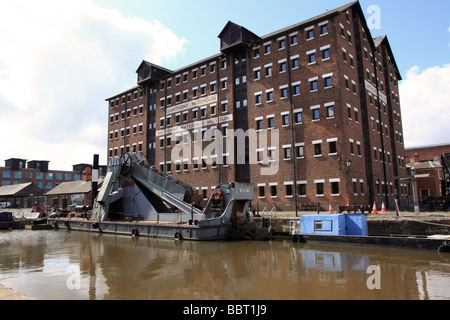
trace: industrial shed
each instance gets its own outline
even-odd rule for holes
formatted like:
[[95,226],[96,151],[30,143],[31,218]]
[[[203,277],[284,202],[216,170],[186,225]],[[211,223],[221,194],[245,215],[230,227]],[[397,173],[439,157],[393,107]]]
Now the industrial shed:
[[36,206],[43,206],[43,197],[44,191],[36,185],[31,182],[27,183],[0,187],[0,202],[3,207],[11,206],[14,207],[26,207],[30,208]]
[[72,182],[68,182],[62,183],[50,191],[45,194],[46,200],[47,205],[61,209],[67,209],[70,205],[81,206],[92,206],[92,181],[74,181]]

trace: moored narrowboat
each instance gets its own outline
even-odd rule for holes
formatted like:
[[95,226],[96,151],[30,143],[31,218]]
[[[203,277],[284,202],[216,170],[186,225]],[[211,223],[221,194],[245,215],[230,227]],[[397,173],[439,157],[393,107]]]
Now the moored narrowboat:
[[12,212],[0,212],[0,229],[12,229],[13,227],[13,217]]
[[362,214],[313,214],[311,215],[303,215],[298,221],[291,221],[290,232],[293,242],[298,242],[302,243],[309,242],[326,242],[363,245],[372,246],[393,247],[413,249],[434,250],[441,252],[450,252],[450,235],[415,236],[413,235],[370,235],[366,216]]

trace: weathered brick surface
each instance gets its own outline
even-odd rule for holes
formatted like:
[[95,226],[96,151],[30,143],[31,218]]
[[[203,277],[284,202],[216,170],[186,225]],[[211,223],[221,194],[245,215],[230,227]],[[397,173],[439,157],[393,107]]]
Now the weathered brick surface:
[[[202,136],[201,128],[191,128],[198,121],[213,121],[206,128],[216,127],[223,132],[225,125],[230,133],[238,124],[247,123],[249,129],[268,131],[269,137],[273,134],[268,125],[273,118],[273,129],[278,130],[280,141],[248,151],[253,156],[260,150],[268,158],[270,147],[274,147],[279,157],[279,168],[275,175],[261,176],[261,170],[275,164],[253,164],[249,165],[250,181],[255,184],[255,205],[271,208],[275,206],[280,210],[295,210],[296,204],[304,206],[318,202],[327,207],[330,202],[334,207],[348,203],[367,204],[372,201],[387,201],[392,206],[396,194],[404,204],[408,190],[404,182],[399,183],[394,177],[406,175],[402,123],[398,86],[399,75],[387,41],[372,40],[358,3],[343,11],[319,17],[261,38],[257,43],[238,47],[176,71],[161,79],[144,83],[145,97],[150,90],[156,93],[156,107],[151,108],[145,100],[145,113],[153,114],[154,123],[145,123],[145,128],[153,127],[153,132],[162,134],[155,137],[155,148],[144,139],[145,153],[150,154],[149,145],[154,154],[154,163],[159,168],[170,171],[178,178],[210,194],[213,186],[221,182],[230,182],[237,179],[236,166],[232,164],[212,166],[211,156],[206,170],[202,168],[202,158],[198,157],[198,169],[194,168],[194,145],[190,155],[183,155],[188,167],[182,162],[177,173],[177,164],[171,157],[179,132],[169,134],[165,131],[183,125],[191,125],[188,131],[191,141],[197,129],[200,141]],[[217,96],[217,102],[167,115],[169,108],[209,96]],[[119,129],[119,139],[109,140],[109,150],[117,148],[121,154],[120,145],[138,143],[140,136],[130,136],[128,142],[121,141],[120,126],[125,126],[119,117],[119,121],[110,122],[109,133]],[[217,159],[234,152],[225,148],[216,152]],[[323,183],[323,194],[317,194],[317,183]],[[211,145],[211,141],[200,142],[203,150]],[[139,117],[128,119],[132,129]],[[111,114],[122,108],[123,104],[110,109]],[[303,147],[303,154],[298,158],[297,147]],[[321,146],[321,152],[316,155],[316,144]],[[290,157],[285,158],[285,149],[290,149]],[[245,60],[239,55],[245,47]],[[377,92],[381,93],[380,103],[376,98]],[[351,167],[347,168],[346,161],[351,159]],[[237,99],[246,92],[246,99]],[[282,123],[286,114],[289,122]],[[220,117],[233,116],[233,120]],[[259,192],[263,185],[264,195]],[[169,146],[167,136],[171,137]],[[228,108],[223,111],[224,103]],[[187,111],[187,120],[183,117]],[[270,52],[265,48],[270,45]],[[301,112],[301,119],[296,117]]]

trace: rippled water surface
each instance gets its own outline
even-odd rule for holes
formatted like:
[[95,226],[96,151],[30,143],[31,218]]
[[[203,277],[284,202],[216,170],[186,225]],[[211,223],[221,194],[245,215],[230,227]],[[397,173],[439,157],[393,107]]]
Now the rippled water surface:
[[255,242],[184,242],[94,234],[62,230],[42,231],[15,230],[11,231],[0,231],[0,283],[35,299],[132,300],[240,300],[367,299],[383,300],[388,299],[450,299],[450,255],[435,252],[321,244],[294,244],[289,241]]

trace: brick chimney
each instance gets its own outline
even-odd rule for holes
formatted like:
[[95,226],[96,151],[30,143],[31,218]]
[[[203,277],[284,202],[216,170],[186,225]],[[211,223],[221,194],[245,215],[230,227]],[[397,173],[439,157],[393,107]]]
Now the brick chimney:
[[82,181],[89,182],[87,181],[92,181],[92,170],[91,168],[87,168],[83,171],[82,176]]

